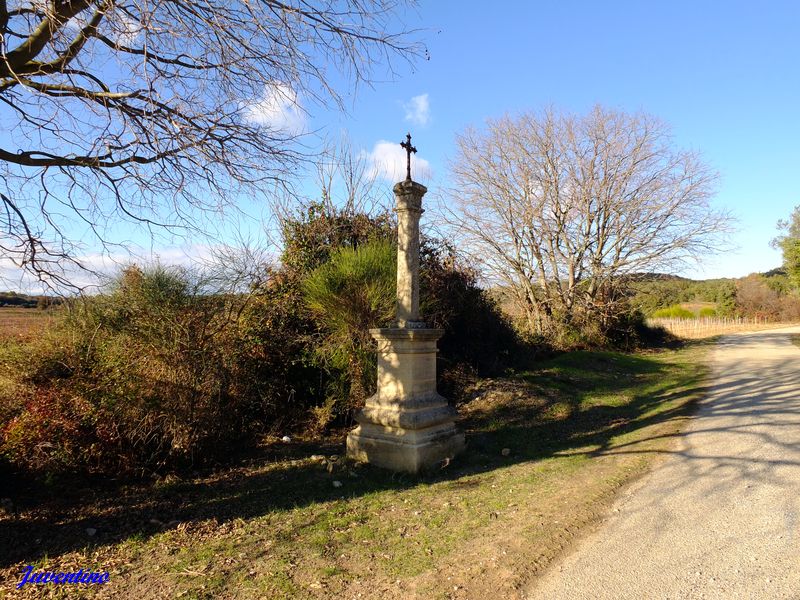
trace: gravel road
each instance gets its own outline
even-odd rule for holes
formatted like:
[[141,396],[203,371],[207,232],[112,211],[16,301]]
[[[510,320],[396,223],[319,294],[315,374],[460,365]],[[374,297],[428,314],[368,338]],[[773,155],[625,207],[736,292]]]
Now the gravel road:
[[790,340],[790,333],[800,333],[799,327],[725,336],[712,352],[713,387],[686,431],[676,441],[667,460],[620,496],[603,526],[574,547],[574,551],[533,582],[524,597],[532,599],[764,599],[800,597],[800,351]]

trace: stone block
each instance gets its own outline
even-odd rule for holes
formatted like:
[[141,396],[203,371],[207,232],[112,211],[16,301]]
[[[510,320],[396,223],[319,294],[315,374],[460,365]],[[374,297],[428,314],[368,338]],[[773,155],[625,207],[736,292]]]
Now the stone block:
[[356,416],[359,426],[347,436],[347,455],[353,459],[393,470],[414,473],[436,466],[446,459],[452,458],[465,448],[464,435],[457,430],[454,421],[457,413],[436,390],[436,343],[443,333],[441,329],[371,329],[372,336],[378,341],[378,392],[366,401],[365,406]]

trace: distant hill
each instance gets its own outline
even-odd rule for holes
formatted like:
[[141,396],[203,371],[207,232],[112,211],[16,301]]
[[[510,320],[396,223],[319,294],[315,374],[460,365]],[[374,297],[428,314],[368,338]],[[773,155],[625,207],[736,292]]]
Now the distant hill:
[[[676,282],[699,283],[703,283],[727,281],[735,281],[745,279],[747,275],[740,277],[722,277],[703,279],[697,280],[671,274],[657,273],[634,273],[627,276],[629,282],[664,282],[671,281]],[[766,278],[785,276],[787,271],[782,267],[777,267],[761,273],[753,273]]]
[[777,267],[760,274],[764,277],[769,277],[784,276],[787,274],[785,269],[782,267]]
[[42,308],[60,303],[62,299],[50,296],[33,296],[10,291],[0,291],[0,307],[35,308]]
[[627,276],[629,281],[639,282],[658,281],[684,281],[688,282],[693,280],[684,277],[671,274],[657,273],[634,273]]

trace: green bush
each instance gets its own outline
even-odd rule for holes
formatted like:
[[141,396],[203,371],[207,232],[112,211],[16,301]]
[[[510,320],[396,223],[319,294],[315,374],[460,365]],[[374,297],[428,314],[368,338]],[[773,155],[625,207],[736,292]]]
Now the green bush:
[[716,317],[717,315],[717,309],[710,307],[702,307],[699,312],[699,317],[707,318]]
[[667,308],[658,309],[652,313],[652,318],[668,318],[691,319],[695,318],[695,314],[692,312],[678,305],[674,305]]

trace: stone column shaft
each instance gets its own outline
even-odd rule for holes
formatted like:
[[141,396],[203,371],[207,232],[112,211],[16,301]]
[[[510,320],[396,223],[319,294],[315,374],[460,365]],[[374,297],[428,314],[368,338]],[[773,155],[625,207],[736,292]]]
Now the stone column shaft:
[[398,183],[393,187],[397,202],[398,228],[397,283],[397,299],[396,310],[397,326],[403,328],[425,326],[420,322],[419,307],[419,262],[420,218],[423,211],[421,207],[422,197],[428,189],[413,181],[407,180]]

